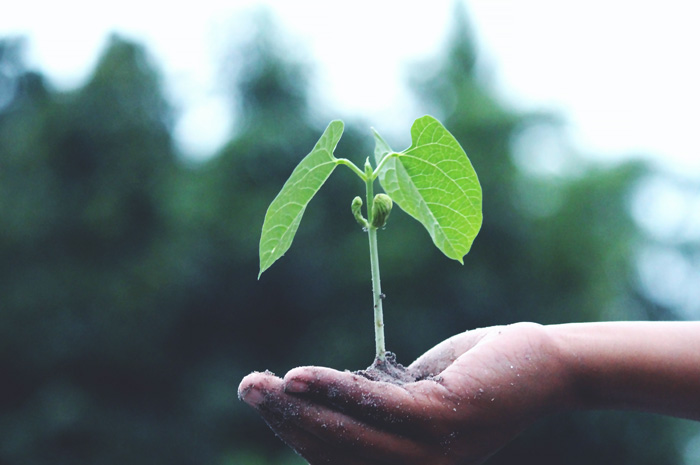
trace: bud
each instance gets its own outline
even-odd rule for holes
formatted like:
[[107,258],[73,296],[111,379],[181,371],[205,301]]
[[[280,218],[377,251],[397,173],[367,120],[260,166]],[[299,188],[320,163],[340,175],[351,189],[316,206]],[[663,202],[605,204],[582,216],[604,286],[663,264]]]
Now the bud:
[[356,220],[363,228],[367,228],[368,226],[367,220],[362,216],[361,208],[363,204],[362,199],[357,195],[353,200],[351,205],[351,209],[354,216]]
[[369,159],[369,157],[367,157],[364,167],[364,171],[366,176],[369,178],[371,178],[373,171],[373,169]]
[[387,194],[377,194],[374,198],[372,206],[371,225],[376,228],[380,228],[384,227],[391,211],[393,204],[392,200]]

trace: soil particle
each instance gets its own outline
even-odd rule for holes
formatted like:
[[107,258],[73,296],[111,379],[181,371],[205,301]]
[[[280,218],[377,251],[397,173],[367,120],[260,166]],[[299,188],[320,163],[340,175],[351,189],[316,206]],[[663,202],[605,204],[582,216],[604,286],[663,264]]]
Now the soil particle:
[[391,352],[386,352],[385,356],[385,360],[379,360],[377,357],[372,364],[367,369],[356,371],[355,374],[362,376],[370,380],[375,381],[387,382],[392,384],[401,385],[418,381],[422,378],[412,370],[405,367],[396,361],[396,355]]

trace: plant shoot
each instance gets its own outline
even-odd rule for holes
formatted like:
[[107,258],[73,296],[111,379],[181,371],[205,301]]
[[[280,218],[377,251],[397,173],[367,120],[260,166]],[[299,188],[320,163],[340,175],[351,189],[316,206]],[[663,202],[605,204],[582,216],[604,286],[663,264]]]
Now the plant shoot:
[[[412,145],[404,151],[394,152],[375,130],[374,166],[368,156],[362,169],[349,160],[335,157],[334,151],[343,133],[344,125],[340,120],[331,122],[311,152],[300,162],[269,207],[265,216],[259,248],[260,268],[258,277],[289,249],[306,207],[337,166],[346,166],[364,182],[367,219],[362,215],[363,199],[358,196],[351,201],[351,211],[355,219],[368,234],[370,257],[375,327],[376,360],[384,361],[386,354],[377,237],[377,230],[385,227],[394,203],[424,226],[435,244],[446,256],[463,264],[463,258],[468,252],[482,224],[482,192],[477,176],[465,152],[457,141],[438,120],[430,116],[423,116],[414,122],[411,129]],[[377,179],[384,192],[375,195],[373,188]]]

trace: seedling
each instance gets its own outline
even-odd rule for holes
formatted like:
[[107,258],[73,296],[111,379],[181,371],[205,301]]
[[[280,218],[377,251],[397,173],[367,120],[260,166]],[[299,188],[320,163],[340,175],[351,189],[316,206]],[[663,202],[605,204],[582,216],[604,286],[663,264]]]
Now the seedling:
[[[260,269],[258,277],[289,249],[307,205],[337,166],[345,165],[365,183],[367,219],[362,214],[363,200],[358,196],[351,202],[351,210],[356,220],[368,234],[372,280],[376,354],[376,360],[384,361],[386,357],[383,316],[383,295],[381,288],[377,241],[377,231],[384,227],[394,203],[424,226],[435,244],[446,256],[463,264],[463,258],[469,251],[482,223],[482,192],[477,176],[465,152],[457,141],[438,120],[430,116],[423,116],[414,122],[411,129],[412,145],[402,152],[394,152],[375,130],[374,167],[368,156],[362,170],[349,160],[335,157],[334,151],[343,133],[344,125],[339,119],[331,122],[313,149],[297,166],[267,210],[260,240]],[[385,193],[374,195],[374,185],[377,178]]]

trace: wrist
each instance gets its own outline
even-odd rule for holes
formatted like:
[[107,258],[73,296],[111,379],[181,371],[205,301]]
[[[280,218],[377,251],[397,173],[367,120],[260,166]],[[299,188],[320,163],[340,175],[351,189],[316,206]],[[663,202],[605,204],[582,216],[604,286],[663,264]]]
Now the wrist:
[[506,327],[508,338],[512,340],[522,337],[528,344],[516,344],[527,349],[518,356],[522,373],[517,375],[523,394],[528,398],[521,403],[531,406],[526,417],[534,420],[548,415],[575,409],[580,405],[581,401],[579,397],[577,365],[566,344],[566,340],[555,327],[529,323],[517,323]]
[[586,409],[592,403],[591,392],[583,362],[580,341],[575,340],[575,336],[570,330],[573,325],[550,325],[544,327],[547,334],[552,353],[555,360],[556,370],[559,374],[559,380],[552,404],[557,412]]

